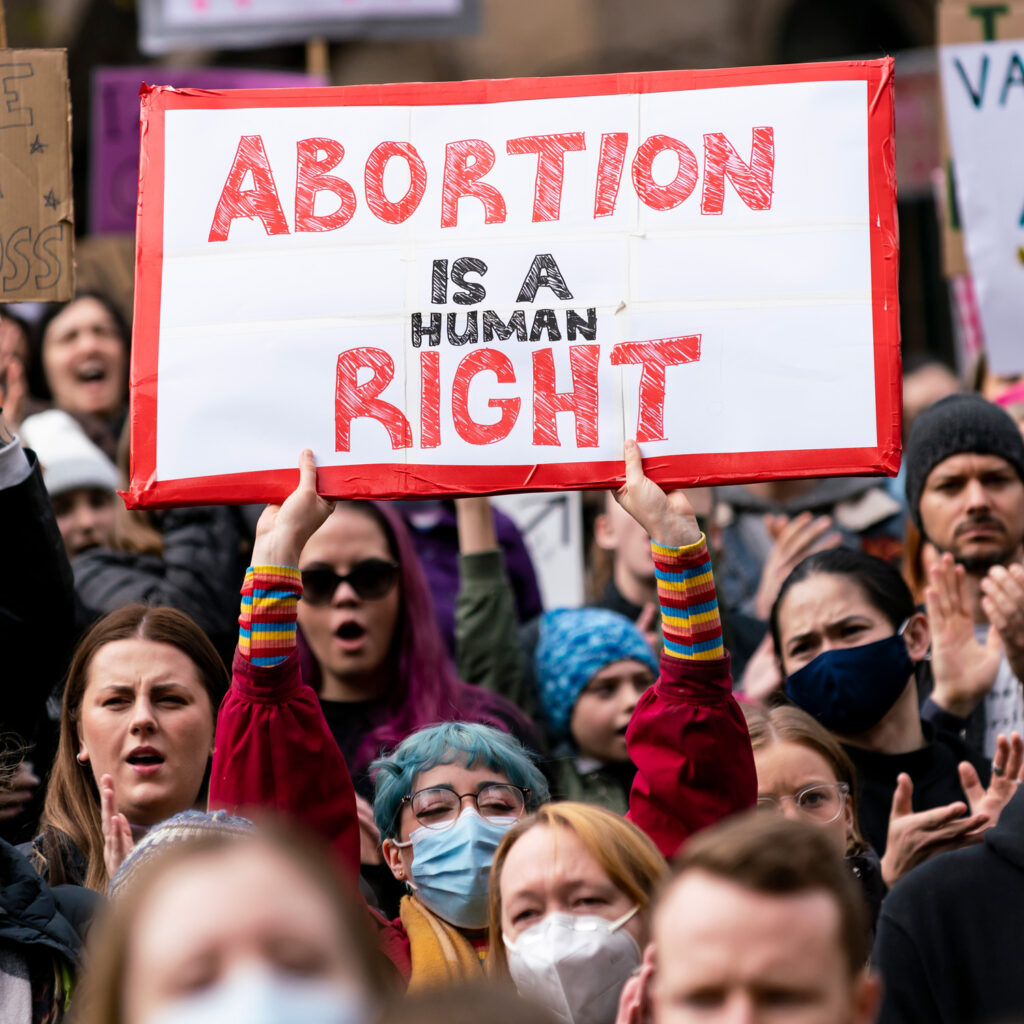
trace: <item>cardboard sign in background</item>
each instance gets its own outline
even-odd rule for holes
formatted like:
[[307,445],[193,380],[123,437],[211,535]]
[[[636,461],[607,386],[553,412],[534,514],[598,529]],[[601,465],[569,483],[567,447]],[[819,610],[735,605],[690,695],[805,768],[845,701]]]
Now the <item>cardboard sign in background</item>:
[[74,295],[74,243],[73,202],[70,169],[70,111],[66,50],[27,50],[5,49],[0,52],[0,256],[0,302],[65,301]]
[[1024,120],[1024,39],[943,46],[939,52],[947,125],[955,159],[959,203],[965,244],[984,330],[985,350],[990,369],[997,374],[1016,374],[1024,370],[1024,346],[1020,340],[1024,316],[1024,187],[1019,170],[1024,163],[1024,136],[1020,130]]
[[[623,438],[638,436],[652,476],[671,485],[896,470],[899,450],[899,369],[891,60],[701,72],[232,93],[152,91],[145,98],[132,398],[132,502],[143,505],[270,500],[291,490],[299,449],[314,448],[324,494],[381,497],[608,486],[621,479]],[[562,160],[544,148],[558,138]]]
[[[980,4],[972,0],[944,0],[936,8],[937,40],[940,52],[944,46],[986,41],[1024,38],[1024,3],[1019,0],[1003,0],[999,3]],[[942,165],[949,179],[946,184],[946,212],[942,222],[943,242],[943,269],[947,278],[970,273],[965,249],[958,208],[954,208],[956,171],[950,147],[948,125],[944,125],[940,138],[942,143]]]

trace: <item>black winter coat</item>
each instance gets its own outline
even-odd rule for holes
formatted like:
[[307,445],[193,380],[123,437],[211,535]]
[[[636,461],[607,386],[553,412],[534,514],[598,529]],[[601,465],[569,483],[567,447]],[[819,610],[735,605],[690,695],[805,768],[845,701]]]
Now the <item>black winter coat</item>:
[[[26,978],[31,992],[33,1021],[61,1021],[74,988],[74,981],[81,964],[85,933],[89,922],[101,898],[96,892],[74,885],[63,885],[51,888],[14,847],[0,839],[0,944],[6,969],[16,964],[15,975]],[[0,1019],[6,1019],[5,1007],[0,1004]]]
[[95,548],[84,551],[73,559],[74,586],[79,603],[79,626],[84,629],[99,617],[133,602],[169,606],[187,614],[208,635],[228,665],[237,639],[238,583],[246,567],[240,552],[241,529],[236,515],[225,507],[173,509],[163,514],[160,526],[165,548],[162,556]]
[[882,907],[872,960],[882,974],[884,991],[880,1024],[989,1024],[1024,1019],[1024,972],[1021,942],[1024,913],[1024,785],[1005,808],[997,826],[989,831],[981,845],[936,856],[908,874],[889,894]]
[[[13,487],[0,488],[0,523],[6,539],[0,576],[0,734],[15,734],[25,745],[37,776],[46,778],[56,748],[57,728],[47,715],[47,699],[58,694],[77,636],[72,573],[34,452],[26,451],[32,470],[29,476]],[[43,787],[39,787],[35,797],[18,817],[0,824],[0,837],[13,842],[29,839],[34,833],[42,807]]]
[[33,742],[47,723],[46,704],[49,695],[62,680],[76,637],[72,574],[35,454],[25,451],[33,468],[29,476],[14,487],[0,489],[0,519],[6,539],[0,582],[0,657],[2,661],[2,688],[0,692],[0,732],[14,732],[27,742]]
[[71,966],[79,963],[86,928],[101,899],[98,893],[77,885],[49,886],[21,853],[8,843],[0,839],[0,942],[27,949],[31,947],[44,949],[65,959]]

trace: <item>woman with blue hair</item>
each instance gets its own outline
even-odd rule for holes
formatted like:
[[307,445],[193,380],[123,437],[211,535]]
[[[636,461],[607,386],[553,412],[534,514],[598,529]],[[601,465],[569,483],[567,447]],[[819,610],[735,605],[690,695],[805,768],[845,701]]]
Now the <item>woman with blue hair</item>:
[[[376,763],[375,819],[382,835],[384,855],[393,874],[410,888],[397,921],[378,920],[381,946],[413,988],[461,980],[479,974],[486,951],[487,887],[493,855],[506,832],[548,798],[547,786],[524,748],[513,737],[486,726],[451,722],[419,729]],[[295,609],[302,588],[296,562],[305,542],[330,515],[332,504],[316,495],[316,466],[308,450],[300,462],[300,484],[281,506],[270,506],[260,518],[251,568],[243,588],[240,638],[231,690],[220,708],[210,787],[210,808],[234,809],[262,805],[287,813],[327,838],[355,878],[359,863],[359,821],[352,781],[313,691],[301,683],[295,649]],[[630,727],[630,751],[638,771],[630,807],[632,821],[647,833],[664,856],[670,856],[688,834],[754,802],[756,785],[747,729],[732,696],[704,540],[692,515],[675,513],[663,491],[644,476],[637,445],[627,443],[626,482],[618,498],[652,536],[665,578],[665,645],[659,681],[642,699]]]
[[[389,923],[378,916],[382,948],[412,985],[426,985],[479,973],[487,923],[487,879],[494,851],[507,828],[548,799],[547,784],[520,741],[488,725],[449,722],[416,731],[372,767],[378,777],[375,812],[387,861],[396,878],[410,886],[398,919]],[[269,506],[258,523],[252,566],[243,585],[239,639],[231,690],[221,707],[210,793],[210,809],[263,806],[287,813],[326,838],[355,880],[359,871],[360,826],[353,783],[344,758],[325,721],[316,693],[302,682],[296,648],[296,610],[302,587],[297,558],[308,540],[332,512],[333,505],[316,494],[316,469],[311,452],[305,451],[300,464],[300,485],[281,506]]]
[[400,922],[409,944],[410,986],[417,987],[474,976],[487,951],[488,885],[491,862],[505,832],[549,799],[547,783],[517,739],[485,725],[447,722],[415,732],[386,757],[377,760],[374,817],[381,834],[383,853],[395,877],[410,887],[400,906]]

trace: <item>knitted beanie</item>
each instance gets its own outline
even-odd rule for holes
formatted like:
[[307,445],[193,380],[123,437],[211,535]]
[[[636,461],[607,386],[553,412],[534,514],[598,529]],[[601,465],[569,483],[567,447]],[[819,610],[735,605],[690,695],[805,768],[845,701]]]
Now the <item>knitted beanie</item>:
[[86,435],[78,423],[64,411],[53,409],[26,418],[19,430],[22,442],[35,452],[41,465],[45,486],[50,496],[55,497],[68,491],[86,488],[114,492],[119,484],[118,471],[114,464]]
[[633,660],[640,662],[657,674],[657,662],[646,639],[629,619],[616,612],[595,608],[553,610],[542,616],[535,656],[537,684],[543,713],[552,739],[557,741],[568,736],[571,714],[580,693],[597,672],[618,661]]
[[976,394],[955,394],[942,399],[920,413],[914,421],[903,457],[906,479],[907,506],[916,526],[923,532],[919,510],[920,498],[929,474],[939,463],[952,456],[963,453],[991,454],[1001,457],[1013,466],[1019,476],[1024,480],[1024,440],[1016,423],[1005,411]]
[[173,816],[155,826],[137,841],[109,884],[108,893],[111,898],[115,898],[125,890],[142,865],[146,864],[163,851],[179,843],[214,834],[246,834],[255,830],[255,826],[249,819],[228,815],[223,809],[215,812],[186,811]]

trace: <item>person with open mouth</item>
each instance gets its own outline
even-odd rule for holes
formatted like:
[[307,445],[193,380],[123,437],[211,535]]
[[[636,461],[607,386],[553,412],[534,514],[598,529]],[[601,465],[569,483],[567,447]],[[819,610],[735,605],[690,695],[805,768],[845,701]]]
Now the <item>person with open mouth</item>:
[[130,341],[129,329],[120,313],[109,299],[97,293],[83,293],[64,305],[51,307],[38,324],[34,356],[29,371],[29,386],[34,395],[75,416],[95,418],[108,428],[115,439],[119,432],[127,409],[128,358]]
[[371,800],[374,787],[366,770],[373,759],[421,727],[448,719],[483,723],[511,733],[533,748],[537,740],[529,721],[510,701],[457,680],[434,616],[429,590],[418,556],[402,520],[384,504],[362,501],[342,501],[305,545],[297,561],[304,590],[297,609],[303,676],[318,691],[325,718],[346,760],[360,796]]
[[131,604],[101,619],[80,642],[72,659],[62,704],[59,743],[41,822],[42,832],[32,845],[36,866],[51,884],[74,883],[105,892],[110,878],[139,836],[171,815],[193,808],[205,809],[209,762],[212,755],[216,709],[228,683],[225,667],[210,640],[184,613],[168,608]]

